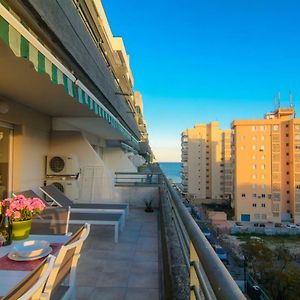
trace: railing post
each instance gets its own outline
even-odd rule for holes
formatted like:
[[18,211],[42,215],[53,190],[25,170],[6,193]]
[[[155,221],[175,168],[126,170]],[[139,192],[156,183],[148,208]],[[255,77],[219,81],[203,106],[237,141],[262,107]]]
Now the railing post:
[[199,284],[196,272],[194,266],[193,262],[199,261],[198,260],[198,256],[192,242],[190,242],[190,300],[196,300],[196,296],[194,290],[194,288],[199,288]]

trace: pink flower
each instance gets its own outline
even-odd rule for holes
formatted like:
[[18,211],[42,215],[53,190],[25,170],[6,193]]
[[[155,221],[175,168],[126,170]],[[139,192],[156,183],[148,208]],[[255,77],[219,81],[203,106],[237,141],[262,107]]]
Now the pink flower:
[[18,221],[31,219],[34,216],[38,214],[45,209],[45,204],[38,198],[27,198],[22,195],[18,195],[13,198],[9,198],[5,199],[1,202],[3,207],[7,207],[6,214],[8,216],[12,217],[13,219]]
[[14,219],[18,219],[21,218],[21,213],[19,211],[15,211],[14,214]]

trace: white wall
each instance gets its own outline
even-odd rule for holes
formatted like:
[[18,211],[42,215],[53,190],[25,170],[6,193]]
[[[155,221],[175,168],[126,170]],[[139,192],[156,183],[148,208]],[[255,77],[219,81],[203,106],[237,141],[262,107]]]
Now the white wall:
[[157,187],[148,187],[142,186],[144,187],[115,187],[115,194],[114,198],[116,203],[129,203],[131,207],[145,207],[145,201],[153,200],[152,203],[152,207],[154,208],[158,208],[159,206],[159,188]]
[[103,151],[103,159],[105,163],[113,173],[118,172],[137,172],[137,168],[133,163],[128,157],[128,154],[126,154],[119,148],[104,148]]
[[51,129],[51,118],[43,114],[33,110],[25,106],[3,98],[1,98],[0,101],[7,104],[9,110],[5,113],[0,115],[0,121],[9,123],[14,126],[13,139],[12,164],[12,182],[11,191],[16,192],[29,189],[37,190],[37,188],[43,184],[45,172],[45,155],[47,154],[49,145],[49,133]]
[[78,202],[89,202],[91,203],[108,202],[112,201],[114,185],[114,177],[111,171],[107,167],[96,152],[94,150],[86,138],[78,131],[53,131],[51,135],[51,141],[49,154],[66,155],[72,154],[77,156],[81,170],[79,181],[80,192]]

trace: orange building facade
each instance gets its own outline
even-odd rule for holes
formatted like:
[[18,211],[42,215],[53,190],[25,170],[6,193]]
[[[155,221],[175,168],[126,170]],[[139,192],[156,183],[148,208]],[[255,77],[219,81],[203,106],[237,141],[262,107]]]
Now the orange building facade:
[[232,152],[232,157],[234,180],[234,206],[236,219],[240,221],[263,222],[269,222],[294,221],[294,223],[300,223],[300,119],[295,118],[295,109],[291,107],[289,108],[279,108],[274,112],[266,114],[264,119],[260,120],[235,120],[232,124],[233,133]]

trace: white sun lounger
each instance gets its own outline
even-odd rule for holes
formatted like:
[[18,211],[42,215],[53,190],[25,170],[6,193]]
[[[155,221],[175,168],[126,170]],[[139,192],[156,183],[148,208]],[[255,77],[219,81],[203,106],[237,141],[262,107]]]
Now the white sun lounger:
[[[114,210],[108,212],[102,209],[95,209],[91,208],[83,210],[79,208],[77,209],[70,209],[70,213],[69,224],[84,224],[87,222],[93,225],[110,225],[114,226],[114,240],[117,244],[118,240],[119,230],[123,231],[124,226],[125,214],[125,210]],[[32,191],[28,190],[17,194],[22,194],[26,197],[34,198],[35,197],[40,197]],[[54,199],[44,192],[44,193],[54,201]],[[60,192],[64,196],[58,189],[58,196]],[[45,203],[49,205],[46,201]],[[62,207],[61,205],[58,206]]]
[[90,212],[94,211],[95,212],[119,213],[124,212],[126,217],[128,217],[129,211],[129,204],[102,203],[75,203],[67,197],[56,187],[52,184],[53,185],[44,186],[40,187],[40,190],[52,200],[56,205],[63,207],[71,207],[71,211]]

